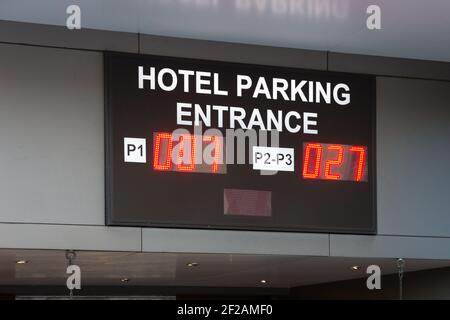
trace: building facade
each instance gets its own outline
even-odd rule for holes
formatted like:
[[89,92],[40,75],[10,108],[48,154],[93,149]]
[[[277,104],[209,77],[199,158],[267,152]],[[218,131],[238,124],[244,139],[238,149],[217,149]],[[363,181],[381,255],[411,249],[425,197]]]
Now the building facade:
[[[450,63],[232,43],[88,29],[69,32],[65,27],[6,21],[0,21],[0,144],[2,151],[0,171],[0,293],[21,296],[48,296],[66,294],[66,250],[75,250],[75,261],[82,269],[82,289],[77,295],[168,296],[223,296],[227,295],[338,298],[396,298],[397,258],[405,260],[405,298],[448,298],[450,293],[450,189],[449,185],[450,141]],[[107,226],[105,220],[105,163],[104,72],[103,55],[105,51],[154,55],[370,75],[376,78],[376,183],[377,232],[373,235],[326,233],[197,229],[191,228]],[[369,290],[365,287],[368,265],[379,265],[389,290]]]

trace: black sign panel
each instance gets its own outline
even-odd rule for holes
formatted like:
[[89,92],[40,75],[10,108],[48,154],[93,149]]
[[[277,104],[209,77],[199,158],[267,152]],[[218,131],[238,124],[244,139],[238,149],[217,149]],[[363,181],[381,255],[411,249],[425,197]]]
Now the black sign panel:
[[290,231],[301,231],[372,234],[376,232],[375,161],[375,78],[369,76],[298,69],[157,56],[105,53],[106,203],[106,223],[110,225]]

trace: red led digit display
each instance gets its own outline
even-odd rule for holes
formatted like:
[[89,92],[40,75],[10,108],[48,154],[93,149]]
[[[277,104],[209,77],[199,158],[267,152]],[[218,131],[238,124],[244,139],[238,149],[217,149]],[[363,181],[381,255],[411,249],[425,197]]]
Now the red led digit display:
[[179,135],[162,132],[155,132],[153,139],[153,170],[158,171],[198,172],[205,173],[226,173],[226,165],[224,165],[222,159],[224,154],[223,139],[217,136],[204,136],[184,134]]
[[[181,135],[179,141],[179,149],[177,163],[177,169],[180,171],[192,172],[195,168],[196,150],[196,139],[194,135]],[[189,154],[190,152],[190,156],[186,156]]]
[[303,144],[303,167],[302,175],[304,179],[339,180],[353,181],[360,182],[368,180],[367,163],[367,147],[363,146],[356,146],[337,144],[314,143],[308,142]]
[[357,181],[361,181],[364,175],[366,164],[366,147],[352,146],[350,149],[351,152],[357,152],[358,154],[357,168],[355,176],[355,180]]
[[[154,141],[154,157],[153,166],[155,170],[163,171],[167,171],[171,169],[172,165],[171,156],[172,158],[172,147],[173,143],[171,134],[167,133],[160,132],[155,134]],[[163,158],[160,156],[163,151]],[[165,159],[162,162],[161,159]]]
[[219,165],[221,154],[221,145],[219,137],[215,136],[203,136],[203,141],[208,142],[212,142],[213,144],[214,157],[211,165],[213,173],[217,173],[219,170]]
[[315,179],[319,177],[319,172],[322,154],[322,145],[314,143],[307,143],[304,149],[304,153],[303,172],[303,177],[308,178]]
[[371,234],[377,232],[376,197],[376,116],[377,112],[376,77],[371,75],[321,71],[287,67],[207,60],[178,57],[105,52],[103,58],[105,99],[105,216],[107,225],[118,226],[238,230]]

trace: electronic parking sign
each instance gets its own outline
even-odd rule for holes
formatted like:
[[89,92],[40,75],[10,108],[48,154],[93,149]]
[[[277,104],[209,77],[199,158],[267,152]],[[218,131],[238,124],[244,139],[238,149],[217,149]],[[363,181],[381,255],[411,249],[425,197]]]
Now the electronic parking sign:
[[372,76],[257,65],[156,56],[113,53],[105,53],[106,209],[107,225],[259,230],[372,234],[376,232],[375,161],[375,80]]

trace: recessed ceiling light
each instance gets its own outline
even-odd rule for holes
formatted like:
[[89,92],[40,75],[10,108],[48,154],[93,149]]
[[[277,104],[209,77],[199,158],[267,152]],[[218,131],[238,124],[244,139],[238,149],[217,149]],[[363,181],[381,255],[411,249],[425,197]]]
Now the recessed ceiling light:
[[263,280],[260,281],[261,283],[266,284],[267,282],[267,281],[263,279]]
[[131,280],[128,278],[123,278],[119,281],[126,283],[124,282],[128,282]]
[[26,264],[29,262],[26,260],[18,260],[17,259],[16,264]]
[[195,267],[199,266],[199,264],[195,262],[190,262],[186,264],[188,267]]
[[355,265],[353,266],[351,266],[351,270],[356,271],[360,269],[361,267],[362,266]]

